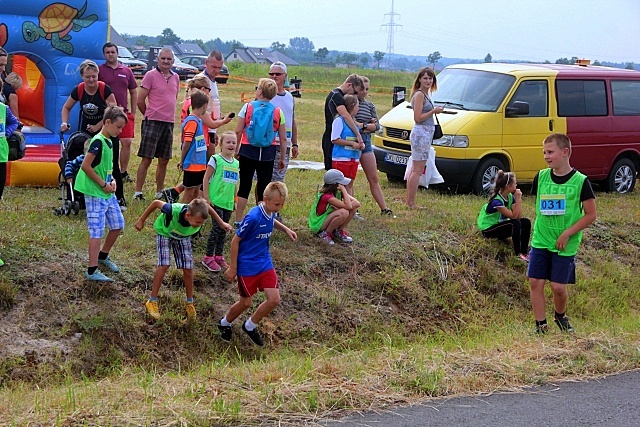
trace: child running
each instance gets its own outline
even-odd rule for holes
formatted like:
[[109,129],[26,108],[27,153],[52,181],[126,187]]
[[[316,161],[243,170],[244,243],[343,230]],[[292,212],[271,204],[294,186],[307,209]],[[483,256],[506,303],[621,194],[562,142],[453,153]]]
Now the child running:
[[[225,131],[220,138],[221,152],[210,157],[204,177],[203,190],[205,198],[225,223],[229,222],[234,207],[236,186],[239,175],[239,162],[234,157],[237,142],[235,133],[231,131]],[[225,240],[225,231],[214,221],[211,231],[202,263],[209,271],[218,272],[229,267],[223,256]]]
[[[332,168],[340,171],[351,181],[345,187],[349,195],[353,196],[354,192],[353,187],[357,173],[359,164],[359,159],[362,151],[365,147],[364,143],[358,143],[356,135],[347,124],[343,117],[338,115],[334,119],[332,125],[331,140],[333,145],[332,152]],[[345,107],[348,113],[353,117],[357,114],[359,103],[357,96],[353,95],[345,95],[344,98]]]
[[308,221],[309,228],[315,233],[324,241],[330,245],[334,244],[334,238],[346,243],[352,242],[352,238],[348,234],[345,229],[350,222],[354,217],[360,204],[356,199],[348,194],[345,186],[351,182],[350,178],[346,178],[342,172],[336,169],[331,169],[324,174],[324,185],[321,190],[317,193],[315,200],[311,208]]
[[278,281],[269,250],[270,237],[274,228],[285,232],[294,242],[297,238],[296,233],[278,221],[274,221],[274,216],[283,206],[287,197],[287,186],[281,182],[273,182],[267,185],[263,195],[263,202],[251,209],[244,218],[231,243],[230,266],[224,273],[226,278],[231,281],[237,279],[240,299],[230,307],[226,314],[218,324],[222,339],[229,342],[232,337],[232,322],[252,305],[252,296],[259,290],[263,290],[267,298],[259,306],[252,316],[243,323],[242,329],[256,345],[263,346],[264,342],[257,328],[257,324],[275,308],[280,303],[280,295],[278,287]]
[[[120,107],[108,107],[105,111],[103,118],[103,125],[101,131],[93,137],[77,176],[75,188],[84,194],[85,198],[87,221],[89,233],[89,263],[85,275],[86,279],[104,282],[114,282],[111,278],[103,274],[98,268],[99,263],[115,273],[119,272],[119,268],[109,257],[109,253],[124,226],[124,218],[115,195],[116,183],[112,176],[113,162],[113,147],[111,138],[119,135],[128,120],[125,111]],[[100,250],[105,224],[110,229]]]
[[145,221],[154,210],[159,209],[160,213],[154,223],[154,228],[157,234],[157,247],[158,261],[154,276],[151,294],[145,306],[149,315],[155,320],[160,318],[158,303],[158,294],[164,277],[170,266],[170,248],[173,252],[177,268],[182,269],[186,295],[185,304],[189,323],[195,321],[196,313],[193,297],[193,256],[191,240],[191,236],[199,231],[202,226],[210,214],[222,228],[230,232],[232,227],[224,223],[207,201],[201,198],[196,198],[187,205],[180,203],[169,204],[159,200],[154,200],[146,209],[134,226],[136,230],[141,231],[144,227]]
[[582,230],[595,221],[597,215],[595,197],[590,182],[585,175],[570,166],[571,141],[565,134],[553,133],[545,138],[543,142],[544,159],[550,168],[541,170],[535,177],[532,186],[532,194],[536,195],[536,217],[531,245],[530,260],[527,273],[530,283],[530,296],[536,324],[535,332],[542,335],[548,331],[546,315],[544,286],[549,279],[555,308],[554,320],[562,332],[574,332],[566,313],[568,295],[567,284],[575,283],[575,259],[582,237]]
[[518,189],[515,174],[499,170],[495,180],[493,193],[488,202],[482,206],[477,219],[477,225],[485,238],[496,238],[502,240],[512,237],[515,255],[525,262],[529,261],[528,249],[531,226],[530,219],[522,217],[522,191]]

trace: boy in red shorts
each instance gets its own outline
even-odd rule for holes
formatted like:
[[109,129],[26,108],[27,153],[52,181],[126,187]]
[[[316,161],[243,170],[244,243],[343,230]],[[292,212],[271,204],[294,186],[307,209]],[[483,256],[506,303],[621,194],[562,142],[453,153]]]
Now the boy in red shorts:
[[251,209],[243,219],[231,243],[229,267],[224,273],[226,278],[231,281],[237,279],[240,299],[230,307],[225,316],[219,321],[218,326],[223,340],[230,341],[232,336],[231,323],[252,305],[252,296],[259,290],[264,291],[266,298],[259,306],[252,316],[243,324],[242,329],[256,345],[263,346],[264,343],[256,325],[280,303],[280,295],[278,287],[278,281],[269,250],[269,242],[271,234],[274,228],[285,232],[294,242],[297,238],[296,233],[278,221],[274,221],[274,216],[283,206],[287,197],[287,188],[283,182],[270,182],[264,191],[263,202]]

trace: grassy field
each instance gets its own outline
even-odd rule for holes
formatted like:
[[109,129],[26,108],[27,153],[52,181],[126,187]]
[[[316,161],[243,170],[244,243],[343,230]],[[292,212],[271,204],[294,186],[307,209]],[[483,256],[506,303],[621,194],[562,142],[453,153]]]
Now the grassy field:
[[[436,397],[510,390],[553,381],[589,378],[640,367],[639,317],[640,291],[636,272],[640,266],[640,192],[625,195],[597,193],[598,221],[586,231],[578,262],[578,284],[571,286],[568,313],[577,332],[571,335],[561,334],[553,324],[548,336],[534,337],[525,266],[513,256],[509,245],[484,240],[474,226],[483,198],[421,190],[417,201],[428,210],[411,213],[403,208],[404,188],[381,179],[387,200],[398,218],[381,217],[361,174],[355,185],[365,221],[352,224],[353,245],[325,246],[308,232],[305,219],[323,172],[290,169],[286,178],[290,196],[282,214],[300,238],[295,244],[276,232],[272,239],[272,255],[281,280],[282,304],[260,325],[266,342],[264,349],[253,346],[235,323],[231,345],[220,340],[215,323],[237,296],[235,286],[197,264],[195,294],[199,321],[193,326],[184,325],[183,292],[180,271],[170,270],[160,294],[161,320],[154,323],[145,316],[143,304],[150,289],[156,256],[151,220],[141,233],[131,227],[146,206],[131,202],[125,216],[128,225],[111,254],[122,270],[115,284],[104,286],[82,280],[87,261],[86,226],[82,217],[54,217],[53,208],[59,206],[59,190],[51,188],[8,188],[0,205],[0,249],[7,265],[0,270],[0,425],[60,426],[93,425],[291,426],[312,425],[356,411],[383,410]],[[300,67],[289,72],[303,79],[304,94],[296,103],[302,160],[321,160],[320,140],[324,125],[323,105],[326,94],[343,80],[348,71]],[[220,86],[223,111],[239,111],[243,92],[252,95],[256,80],[267,71],[262,67],[232,66],[230,84]],[[411,84],[413,75],[365,70],[373,85],[372,99],[381,115],[391,107],[391,87]],[[524,195],[525,216],[533,217],[533,197]],[[174,156],[166,182],[179,181]],[[205,241],[195,242],[196,262],[202,259]],[[149,200],[155,191],[148,178],[144,190]],[[130,201],[134,189],[129,183],[125,192]]]

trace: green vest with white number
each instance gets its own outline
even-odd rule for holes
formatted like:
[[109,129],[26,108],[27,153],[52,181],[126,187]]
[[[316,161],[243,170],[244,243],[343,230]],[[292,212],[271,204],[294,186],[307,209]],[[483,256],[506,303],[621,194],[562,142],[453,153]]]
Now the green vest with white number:
[[[110,139],[99,133],[92,138],[91,142],[99,139],[102,143],[101,155],[100,162],[97,166],[93,168],[97,175],[106,183],[110,181],[113,168],[113,152]],[[75,189],[87,195],[104,199],[110,199],[114,194],[105,192],[101,186],[86,175],[86,174],[81,168],[76,178]]]
[[[539,172],[536,202],[536,216],[531,244],[533,248],[545,249],[563,256],[575,256],[583,235],[581,231],[569,237],[565,250],[559,250],[555,247],[558,237],[585,215],[580,198],[582,189],[586,176],[578,171],[564,184],[557,184],[552,181],[551,174],[551,169],[545,169]],[[560,201],[564,201],[563,214],[553,214],[560,212],[557,206],[561,206]]]

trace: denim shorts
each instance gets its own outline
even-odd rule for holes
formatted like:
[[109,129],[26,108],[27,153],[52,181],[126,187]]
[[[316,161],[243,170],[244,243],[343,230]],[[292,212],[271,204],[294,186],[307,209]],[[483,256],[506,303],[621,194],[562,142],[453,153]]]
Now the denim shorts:
[[102,238],[105,226],[109,227],[110,230],[118,230],[123,229],[125,224],[123,215],[115,195],[112,194],[111,198],[107,199],[85,195],[85,199],[87,222],[90,238]]
[[564,284],[575,284],[575,256],[563,256],[545,249],[531,248],[530,253],[530,258],[527,273],[527,277],[535,279],[544,279],[555,283]]

